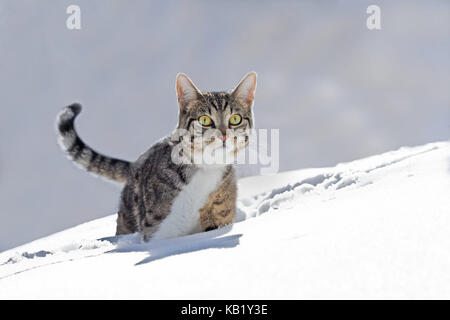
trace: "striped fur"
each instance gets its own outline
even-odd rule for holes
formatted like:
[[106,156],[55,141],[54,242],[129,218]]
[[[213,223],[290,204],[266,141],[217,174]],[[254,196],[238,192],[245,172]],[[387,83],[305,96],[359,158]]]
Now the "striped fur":
[[64,108],[59,114],[57,118],[57,129],[59,133],[59,143],[61,147],[72,161],[91,173],[122,183],[126,182],[130,169],[130,162],[105,156],[97,152],[85,144],[78,135],[74,127],[74,120],[81,111],[82,108],[80,104],[76,103]]

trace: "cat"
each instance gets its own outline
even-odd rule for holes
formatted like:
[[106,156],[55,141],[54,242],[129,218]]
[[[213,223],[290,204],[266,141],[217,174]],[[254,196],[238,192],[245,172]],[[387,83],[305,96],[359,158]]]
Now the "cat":
[[255,72],[249,72],[231,92],[201,92],[185,74],[179,73],[176,78],[176,89],[179,110],[177,126],[173,132],[157,142],[134,162],[111,158],[96,152],[81,140],[74,128],[74,120],[81,111],[81,104],[75,103],[66,107],[58,114],[57,121],[59,144],[71,160],[89,172],[124,184],[121,194],[117,220],[116,236],[139,232],[145,242],[151,239],[166,239],[214,229],[233,223],[236,213],[237,185],[233,161],[202,162],[195,159],[212,158],[221,152],[235,157],[249,145],[250,131],[253,127],[253,107],[257,76]]

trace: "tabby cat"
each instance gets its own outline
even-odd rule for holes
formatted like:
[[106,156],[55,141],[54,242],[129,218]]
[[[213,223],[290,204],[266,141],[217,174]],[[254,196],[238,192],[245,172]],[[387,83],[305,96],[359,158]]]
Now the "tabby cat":
[[178,124],[173,133],[158,141],[134,162],[130,162],[105,156],[88,147],[80,138],[74,129],[74,120],[81,110],[81,105],[76,103],[64,108],[56,118],[60,144],[71,160],[90,172],[124,184],[118,213],[116,235],[139,232],[145,241],[152,239],[165,239],[214,229],[232,223],[236,213],[237,185],[232,161],[201,162],[194,159],[219,158],[217,154],[237,156],[249,143],[250,130],[253,126],[252,108],[256,87],[256,73],[252,72],[245,76],[231,92],[201,92],[185,74],[178,74],[176,80],[176,88],[179,109]]

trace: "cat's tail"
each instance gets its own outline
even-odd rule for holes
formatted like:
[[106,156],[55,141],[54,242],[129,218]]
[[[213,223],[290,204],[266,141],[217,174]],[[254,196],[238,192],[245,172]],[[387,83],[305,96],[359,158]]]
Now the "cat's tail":
[[87,171],[122,183],[126,182],[130,171],[131,163],[126,161],[105,156],[95,151],[83,142],[78,135],[74,127],[74,120],[81,111],[82,108],[80,104],[76,103],[66,107],[58,114],[56,123],[58,132],[58,141],[61,147],[67,154],[70,159]]

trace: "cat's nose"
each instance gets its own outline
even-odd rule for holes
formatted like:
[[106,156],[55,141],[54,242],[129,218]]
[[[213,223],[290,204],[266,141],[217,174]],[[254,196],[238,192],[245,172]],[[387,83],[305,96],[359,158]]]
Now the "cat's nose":
[[222,141],[225,142],[226,140],[226,135],[222,135]]

